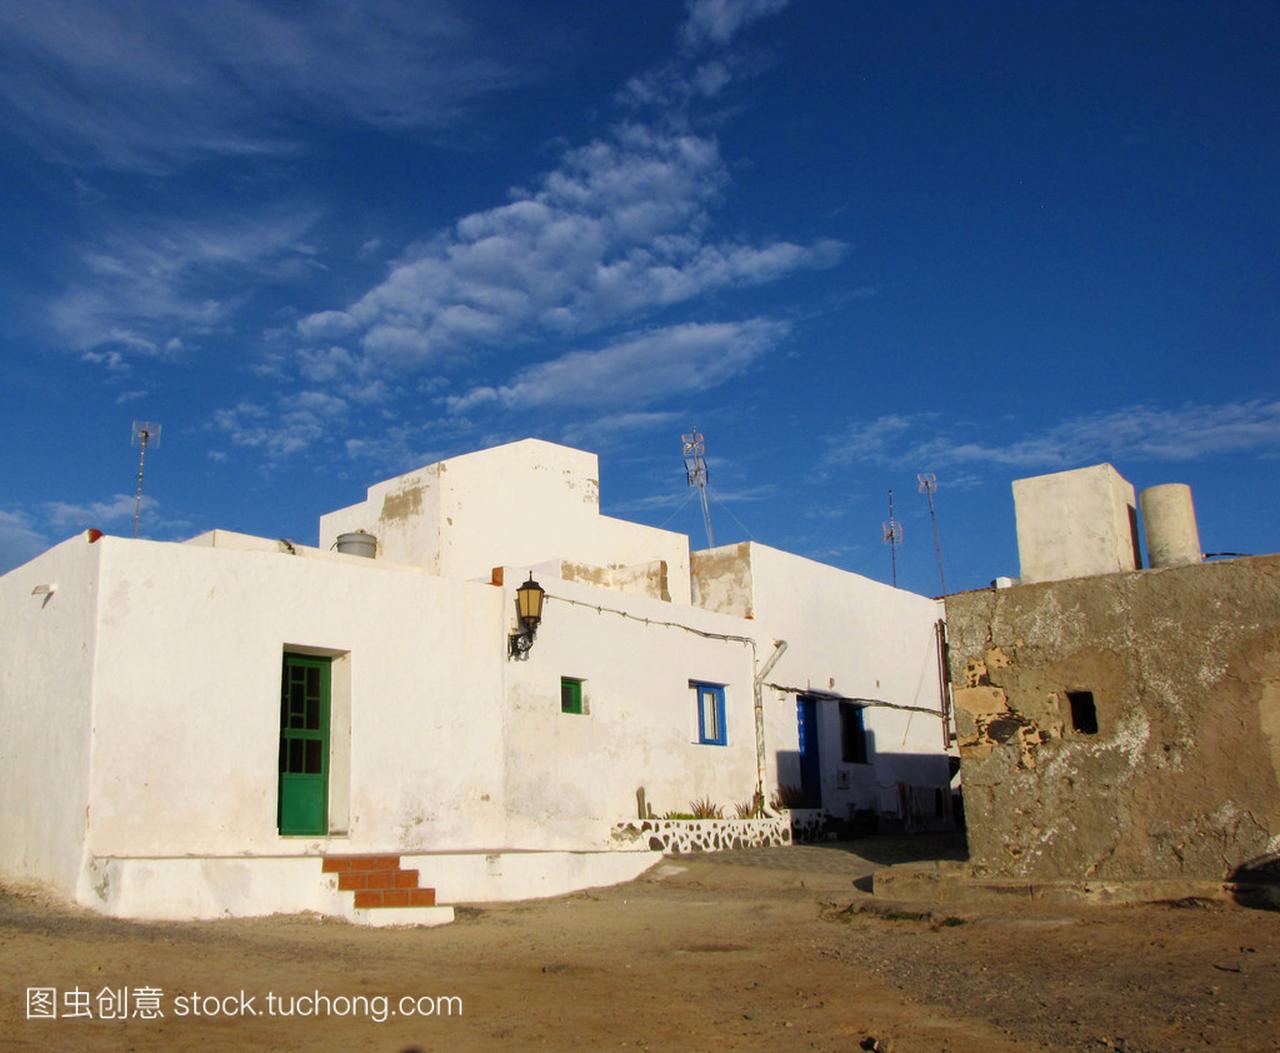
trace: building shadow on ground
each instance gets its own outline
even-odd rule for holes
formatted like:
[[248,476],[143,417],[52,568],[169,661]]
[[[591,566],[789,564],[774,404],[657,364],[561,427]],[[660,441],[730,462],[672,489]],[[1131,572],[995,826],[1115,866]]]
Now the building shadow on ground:
[[800,846],[809,849],[852,854],[878,865],[939,860],[968,861],[968,852],[965,834],[960,831],[947,832],[926,832],[910,835],[874,835],[838,840],[813,842]]
[[1228,876],[1227,881],[1234,884],[1232,894],[1235,901],[1242,906],[1257,909],[1280,911],[1280,853],[1268,853],[1243,862],[1235,867]]

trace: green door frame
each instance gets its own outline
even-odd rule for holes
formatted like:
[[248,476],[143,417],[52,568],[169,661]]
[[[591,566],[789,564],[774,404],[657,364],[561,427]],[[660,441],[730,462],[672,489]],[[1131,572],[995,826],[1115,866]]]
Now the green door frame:
[[331,684],[331,659],[286,652],[283,657],[281,689],[277,825],[280,835],[323,835],[328,833],[328,791]]

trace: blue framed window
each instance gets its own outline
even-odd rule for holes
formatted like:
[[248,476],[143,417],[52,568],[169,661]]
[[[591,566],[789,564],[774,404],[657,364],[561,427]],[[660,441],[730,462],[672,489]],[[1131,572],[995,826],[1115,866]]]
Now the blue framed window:
[[725,721],[725,709],[724,686],[690,680],[690,685],[694,692],[698,718],[698,743],[723,746],[727,744],[727,731]]

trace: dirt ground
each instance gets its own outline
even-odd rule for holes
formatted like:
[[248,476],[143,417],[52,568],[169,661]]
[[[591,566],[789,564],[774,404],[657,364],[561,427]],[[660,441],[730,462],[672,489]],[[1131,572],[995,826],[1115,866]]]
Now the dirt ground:
[[[0,1050],[437,1050],[544,1049],[985,1051],[1041,1050],[1280,1051],[1280,914],[1203,901],[1100,908],[1031,907],[1026,901],[945,909],[882,903],[858,886],[882,862],[956,852],[956,841],[875,839],[843,844],[756,850],[668,860],[635,883],[551,900],[459,910],[458,922],[441,928],[372,930],[309,917],[146,924],[103,919],[19,890],[0,895]],[[151,989],[162,1018],[97,1019],[101,989]],[[332,1001],[330,1015],[269,1017],[265,1000],[319,993]],[[191,997],[230,996],[238,1012],[242,990],[259,1015],[195,1016]],[[27,988],[53,988],[60,1019],[27,1019]],[[460,997],[462,1006],[420,1002],[425,1017],[395,1012],[403,998]],[[344,998],[367,996],[370,1015],[338,1015]],[[94,1018],[64,1018],[82,990]],[[387,1017],[378,1023],[379,997],[386,996]]]

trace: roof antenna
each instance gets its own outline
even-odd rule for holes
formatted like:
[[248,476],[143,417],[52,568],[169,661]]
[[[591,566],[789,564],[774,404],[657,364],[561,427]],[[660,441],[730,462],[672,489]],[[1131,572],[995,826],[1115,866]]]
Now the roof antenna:
[[936,514],[935,495],[938,489],[937,476],[933,473],[921,473],[917,475],[919,492],[925,493],[928,501],[939,573],[942,596],[946,594],[946,589],[943,562],[938,523]]
[[893,496],[893,491],[891,487],[888,491],[888,509],[889,517],[888,522],[883,524],[883,542],[889,545],[891,550],[892,578],[893,587],[897,588],[896,567],[896,547],[903,542],[903,525],[894,519]]
[[136,540],[139,535],[139,523],[145,455],[149,445],[157,448],[160,443],[161,427],[159,423],[135,420],[132,424],[131,445],[137,444],[140,448],[133,529],[133,536]]
[[705,459],[705,437],[694,428],[690,433],[681,435],[683,454],[689,486],[698,486],[707,540],[708,548],[715,548],[714,539],[707,495],[708,471]]

